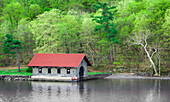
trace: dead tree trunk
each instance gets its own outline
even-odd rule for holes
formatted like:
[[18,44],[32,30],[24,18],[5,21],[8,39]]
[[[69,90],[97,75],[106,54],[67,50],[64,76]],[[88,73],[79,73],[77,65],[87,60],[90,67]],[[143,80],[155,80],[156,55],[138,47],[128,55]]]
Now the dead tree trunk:
[[[152,59],[152,56],[151,56],[146,48],[147,47],[147,43],[144,47],[143,43],[142,45],[146,53],[148,58],[149,58],[149,60],[151,63],[154,69],[155,73],[155,75],[158,75],[157,70],[155,64]],[[153,54],[152,53],[152,55],[153,55]]]

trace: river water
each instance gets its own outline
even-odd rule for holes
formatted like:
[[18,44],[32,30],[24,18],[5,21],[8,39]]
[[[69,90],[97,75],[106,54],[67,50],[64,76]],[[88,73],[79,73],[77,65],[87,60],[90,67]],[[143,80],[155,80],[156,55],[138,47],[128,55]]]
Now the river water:
[[170,80],[158,80],[132,79],[102,79],[98,80],[93,80],[81,82],[73,82],[75,83],[67,82],[46,82],[26,81],[0,81],[0,102],[170,102]]

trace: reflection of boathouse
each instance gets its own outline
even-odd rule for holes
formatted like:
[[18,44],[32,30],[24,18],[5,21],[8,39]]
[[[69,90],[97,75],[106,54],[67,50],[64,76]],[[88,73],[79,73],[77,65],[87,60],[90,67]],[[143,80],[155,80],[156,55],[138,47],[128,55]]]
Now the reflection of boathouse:
[[[38,102],[88,102],[88,99],[91,98],[91,88],[88,87],[88,83],[81,83],[83,82],[77,83],[70,83],[56,82],[58,83],[52,82],[43,82],[31,81],[32,90],[31,95],[31,99],[30,97],[31,102],[37,102],[38,99]],[[81,101],[82,100],[84,101]]]
[[82,77],[86,77],[87,75],[87,66],[91,66],[91,65],[86,56],[84,55],[86,54],[35,54],[35,55],[32,59],[28,65],[28,66],[33,68],[33,74],[32,78],[39,80],[39,79],[46,80],[52,80],[67,81],[76,80],[81,78]]

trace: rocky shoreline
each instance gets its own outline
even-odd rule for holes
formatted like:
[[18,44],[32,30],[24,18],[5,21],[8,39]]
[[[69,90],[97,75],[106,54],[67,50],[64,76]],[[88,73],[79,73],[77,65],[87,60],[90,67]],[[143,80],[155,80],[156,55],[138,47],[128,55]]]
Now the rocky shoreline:
[[170,80],[170,77],[165,77],[159,76],[161,77],[154,76],[156,77],[152,76],[139,76],[133,73],[123,73],[119,74],[112,74],[112,75],[105,78],[106,79],[159,79]]
[[0,80],[26,80],[30,79],[31,76],[20,76],[6,75],[0,75]]

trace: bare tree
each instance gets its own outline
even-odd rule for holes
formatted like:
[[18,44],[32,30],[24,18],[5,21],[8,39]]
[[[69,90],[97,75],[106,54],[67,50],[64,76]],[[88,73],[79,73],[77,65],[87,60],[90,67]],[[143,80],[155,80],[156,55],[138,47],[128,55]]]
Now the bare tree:
[[147,41],[149,37],[150,35],[151,37],[151,32],[148,30],[139,30],[138,32],[134,33],[134,34],[131,41],[131,45],[136,45],[134,44],[139,45],[141,45],[146,53],[149,60],[151,64],[151,67],[153,67],[155,74],[155,75],[159,75],[158,74],[154,61],[152,59],[153,55],[157,52],[157,48],[153,45],[153,47],[147,47],[149,46]]

